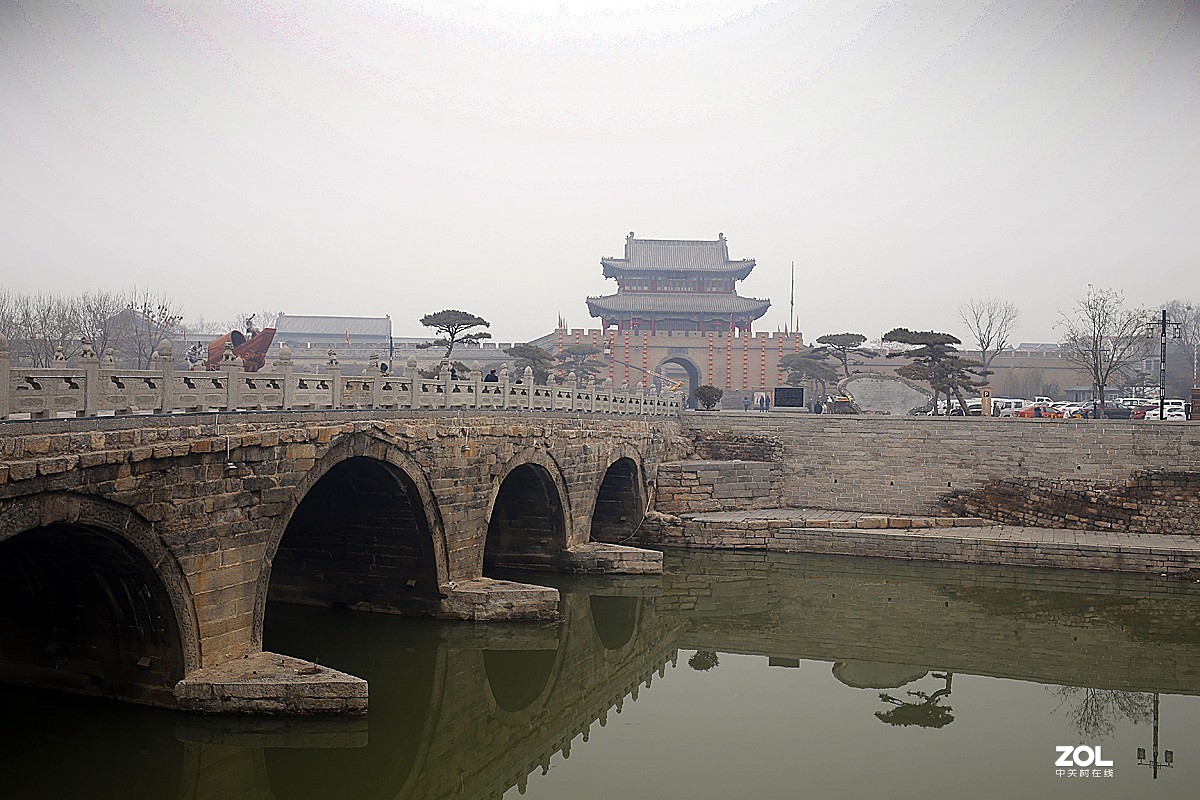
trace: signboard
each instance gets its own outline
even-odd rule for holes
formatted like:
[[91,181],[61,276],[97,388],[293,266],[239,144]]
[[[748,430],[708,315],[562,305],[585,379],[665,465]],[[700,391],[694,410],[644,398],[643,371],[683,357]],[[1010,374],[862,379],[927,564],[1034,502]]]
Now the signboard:
[[804,395],[805,391],[803,387],[778,387],[774,389],[774,406],[781,408],[793,408],[802,407],[806,404]]
[[981,389],[981,415],[985,417],[989,417],[993,415],[992,408],[992,393],[990,387],[985,387]]

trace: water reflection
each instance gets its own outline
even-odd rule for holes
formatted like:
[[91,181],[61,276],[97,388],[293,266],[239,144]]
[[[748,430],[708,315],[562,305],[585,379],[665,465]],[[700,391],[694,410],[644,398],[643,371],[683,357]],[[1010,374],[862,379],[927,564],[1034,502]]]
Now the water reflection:
[[887,693],[880,693],[879,699],[893,707],[883,711],[876,711],[875,715],[880,721],[890,725],[903,726],[913,725],[928,728],[941,728],[953,722],[954,718],[951,707],[942,705],[942,700],[951,694],[953,673],[934,673],[933,677],[944,680],[945,686],[931,693],[915,690],[906,692],[906,696],[916,698],[919,702],[899,698]]
[[[594,784],[611,796],[622,779],[676,796],[766,795],[796,782],[795,770],[834,770],[824,790],[851,788],[853,795],[872,795],[862,758],[837,766],[842,755],[863,752],[895,773],[892,796],[938,795],[937,783],[961,768],[941,757],[927,739],[917,746],[904,737],[919,731],[970,755],[999,747],[1038,778],[1022,792],[1046,795],[1057,738],[1124,747],[1129,726],[1147,726],[1155,692],[1174,708],[1200,691],[1200,597],[1185,584],[1120,576],[760,554],[668,553],[664,577],[624,579],[547,576],[563,592],[561,623],[475,626],[272,605],[266,625],[267,646],[365,677],[370,681],[371,713],[357,720],[207,719],[18,689],[5,689],[6,724],[0,756],[5,798],[100,796],[204,800],[208,798],[496,798],[512,791],[587,796]],[[731,761],[743,777],[736,787],[709,776],[685,791],[686,777]],[[1177,729],[1172,735],[1183,779],[1199,760]],[[1176,709],[1163,718],[1194,732],[1197,722]],[[681,649],[690,669],[671,670]],[[1001,782],[1006,791],[986,796],[1017,796],[1017,787]],[[1036,738],[1036,748],[1012,751]]]

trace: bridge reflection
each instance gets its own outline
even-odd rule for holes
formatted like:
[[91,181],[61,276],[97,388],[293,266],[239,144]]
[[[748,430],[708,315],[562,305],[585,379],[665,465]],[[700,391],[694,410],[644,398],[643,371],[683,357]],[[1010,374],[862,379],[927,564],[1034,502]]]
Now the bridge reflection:
[[[693,667],[720,669],[717,653],[767,656],[778,667],[818,660],[846,687],[879,691],[881,702],[871,711],[885,727],[954,725],[952,678],[977,674],[1124,693],[1200,694],[1200,597],[1185,584],[1109,575],[805,556],[677,552],[667,554],[666,575],[635,578],[552,576],[561,592],[561,622],[490,625],[453,624],[281,605],[270,609],[266,644],[371,679],[371,712],[365,719],[206,719],[64,697],[14,694],[6,727],[21,738],[0,752],[12,797],[95,795],[98,781],[117,786],[131,796],[197,800],[237,798],[498,798],[566,756],[676,663],[680,650],[706,653]],[[63,771],[61,763],[84,764],[89,769]]]

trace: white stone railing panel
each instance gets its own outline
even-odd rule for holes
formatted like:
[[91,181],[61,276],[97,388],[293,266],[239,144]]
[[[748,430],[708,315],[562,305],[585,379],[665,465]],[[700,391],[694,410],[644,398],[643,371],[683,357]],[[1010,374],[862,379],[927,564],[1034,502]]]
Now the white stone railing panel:
[[169,343],[163,342],[147,370],[125,370],[100,361],[85,345],[86,355],[50,368],[12,368],[6,340],[0,337],[0,419],[246,410],[397,409],[505,409],[525,411],[563,411],[650,416],[678,415],[680,399],[601,383],[576,381],[573,373],[561,384],[550,378],[545,386],[533,382],[531,372],[511,377],[505,370],[497,381],[485,381],[477,369],[463,378],[451,378],[448,370],[436,378],[421,378],[411,361],[406,372],[343,376],[334,354],[322,373],[295,372],[287,352],[271,369],[248,374],[230,352],[217,371],[177,371],[173,365]]

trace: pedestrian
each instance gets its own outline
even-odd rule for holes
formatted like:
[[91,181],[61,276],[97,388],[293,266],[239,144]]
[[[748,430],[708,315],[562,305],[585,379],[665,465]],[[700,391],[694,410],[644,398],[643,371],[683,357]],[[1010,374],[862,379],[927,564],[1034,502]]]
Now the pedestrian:
[[814,413],[819,414],[823,413],[823,405],[821,401],[817,400],[814,405]]
[[451,371],[450,372],[450,379],[453,380],[457,380],[458,378],[456,368],[452,367]]
[[743,401],[744,412],[748,412],[751,402],[749,396],[744,396]]
[[484,378],[484,382],[498,382],[499,380],[496,370],[492,369]]
[[764,394],[763,400],[764,406],[764,412],[769,412],[771,407],[771,401],[770,394]]

